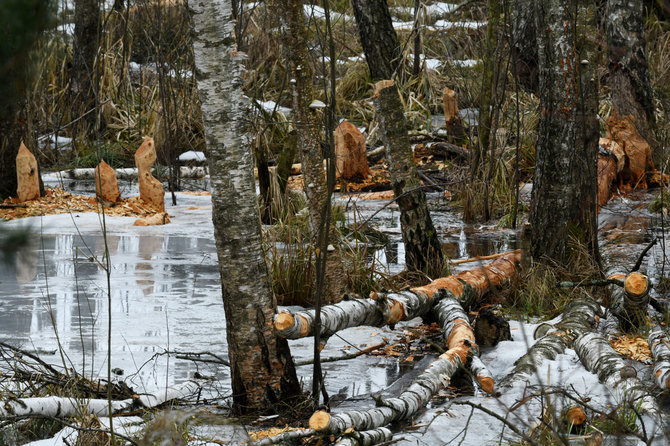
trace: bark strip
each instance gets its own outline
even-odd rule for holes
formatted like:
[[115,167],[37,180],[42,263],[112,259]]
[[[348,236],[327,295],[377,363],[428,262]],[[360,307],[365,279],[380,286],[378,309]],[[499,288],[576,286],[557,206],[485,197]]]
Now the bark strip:
[[653,370],[656,381],[659,386],[664,389],[670,389],[670,341],[664,330],[657,326],[652,328],[648,338],[649,345],[654,361],[654,366]]
[[598,375],[600,381],[616,390],[618,395],[617,401],[624,401],[631,404],[635,408],[656,417],[659,413],[659,408],[654,397],[650,395],[645,387],[636,376],[635,369],[627,365],[618,353],[614,350],[605,337],[595,332],[588,332],[578,336],[574,342],[574,348],[586,369]]

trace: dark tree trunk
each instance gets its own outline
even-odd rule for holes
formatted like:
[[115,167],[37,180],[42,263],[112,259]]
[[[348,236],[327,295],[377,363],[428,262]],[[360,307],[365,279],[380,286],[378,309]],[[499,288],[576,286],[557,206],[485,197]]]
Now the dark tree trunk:
[[[95,70],[96,60],[99,48],[99,39],[101,27],[101,13],[98,0],[75,0],[73,54],[71,76],[71,98],[74,115],[71,119],[75,119],[96,107],[97,85],[97,78]],[[75,125],[74,132],[76,137],[85,136],[91,131],[95,131],[97,118],[97,112],[90,112]]]
[[519,83],[529,90],[535,92],[537,91],[539,80],[538,75],[539,71],[537,46],[536,27],[534,15],[534,0],[514,0],[512,11],[512,37],[511,48],[514,67],[513,68],[514,72],[518,77]]
[[408,270],[422,271],[434,278],[442,275],[443,263],[442,249],[429,213],[426,200],[413,158],[407,124],[396,86],[392,81],[380,81],[375,86],[375,107],[380,126],[381,136],[385,146],[394,194],[401,212],[400,218],[402,234],[406,255],[406,266]]
[[26,143],[30,145],[27,139],[29,135],[27,116],[23,116],[22,110],[26,95],[26,91],[31,82],[31,73],[28,56],[35,43],[48,23],[48,4],[42,0],[5,0],[0,3],[0,27],[3,31],[3,37],[0,43],[0,199],[16,195],[17,184],[15,159],[22,139],[26,139]]
[[323,166],[323,154],[321,149],[320,124],[317,118],[316,110],[309,108],[314,98],[313,73],[309,60],[307,31],[302,0],[273,0],[273,4],[281,11],[286,58],[290,67],[290,75],[295,81],[293,88],[293,103],[297,136],[297,146],[301,158],[304,180],[304,189],[308,202],[310,231],[312,239],[316,240],[318,232],[328,198]]
[[242,92],[241,68],[236,56],[231,0],[192,0],[190,4],[197,36],[194,43],[196,63],[201,76],[198,80],[212,181],[213,220],[222,284],[223,299],[226,318],[228,349],[231,367],[233,406],[240,413],[276,410],[275,403],[287,400],[299,394],[300,390],[292,358],[286,340],[277,338],[273,330],[273,318],[276,312],[276,306],[262,244],[259,212],[256,198],[252,155],[245,135],[249,105]]
[[352,0],[352,4],[361,42],[372,79],[376,80],[391,79],[401,60],[401,50],[398,38],[393,25],[386,0]]
[[537,35],[540,70],[540,118],[536,148],[536,161],[529,219],[531,226],[530,254],[533,259],[554,261],[566,266],[569,260],[571,238],[587,247],[595,264],[599,262],[596,219],[597,173],[597,158],[599,131],[597,116],[597,88],[595,43],[591,43],[586,33],[593,32],[595,24],[595,6],[586,7],[588,1],[547,0],[535,3],[537,29],[546,30]]
[[605,14],[607,34],[607,48],[609,67],[609,83],[612,93],[612,104],[621,116],[632,115],[637,129],[640,134],[650,145],[654,154],[654,158],[658,158],[659,145],[653,135],[653,128],[655,124],[653,100],[648,65],[646,57],[646,45],[643,0],[608,0]]

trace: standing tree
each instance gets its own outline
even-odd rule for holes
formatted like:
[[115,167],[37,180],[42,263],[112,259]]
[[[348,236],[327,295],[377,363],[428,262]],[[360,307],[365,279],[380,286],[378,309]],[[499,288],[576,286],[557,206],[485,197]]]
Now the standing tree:
[[3,31],[3,38],[0,44],[0,167],[0,198],[16,195],[17,182],[15,160],[22,139],[26,138],[28,131],[26,124],[29,120],[18,117],[23,107],[27,90],[31,82],[31,67],[29,61],[29,54],[41,33],[48,25],[50,2],[42,0],[3,0],[0,4],[0,26]]
[[405,246],[407,270],[422,271],[433,278],[440,277],[443,271],[444,263],[441,245],[431,219],[426,200],[413,158],[411,144],[409,139],[407,125],[397,88],[393,81],[385,80],[375,83],[375,108],[380,125],[381,137],[385,147],[393,191],[401,213],[400,217],[402,237]]
[[241,89],[242,85],[240,61],[242,54],[235,49],[234,24],[230,0],[195,0],[190,2],[196,35],[194,45],[196,63],[199,74],[198,83],[202,107],[212,183],[213,220],[220,268],[232,383],[234,409],[240,413],[264,410],[299,394],[300,389],[287,341],[276,337],[272,325],[276,307],[262,245],[259,211],[256,199],[252,154],[245,133],[247,129],[246,119],[250,106]]
[[392,79],[393,75],[401,61],[402,52],[391,18],[386,0],[352,0],[352,4],[361,42],[372,80]]
[[514,0],[512,6],[511,13],[512,29],[510,46],[514,65],[513,70],[519,81],[524,87],[534,92],[537,92],[538,80],[538,62],[536,28],[533,4],[535,0]]
[[609,84],[611,88],[612,104],[621,116],[632,115],[637,129],[640,134],[651,146],[655,152],[659,147],[653,135],[653,129],[655,122],[653,100],[648,65],[646,55],[646,45],[643,0],[608,0],[606,9],[607,49],[609,65]]
[[101,28],[101,14],[98,0],[75,0],[73,52],[71,73],[70,77],[71,101],[75,115],[72,119],[83,117],[76,124],[74,132],[76,137],[86,137],[89,131],[96,131],[97,113],[90,111],[97,107],[97,77],[95,71],[96,58],[98,54]]
[[597,160],[599,129],[597,117],[597,89],[595,43],[589,40],[588,33],[595,25],[595,6],[586,0],[547,0],[535,3],[537,29],[543,31],[537,33],[539,64],[540,118],[536,148],[536,161],[529,219],[531,225],[530,254],[533,259],[554,261],[567,266],[570,260],[570,239],[586,246],[594,263],[599,261],[596,224]]
[[284,48],[292,79],[294,116],[297,135],[297,147],[301,157],[304,180],[304,190],[308,200],[309,220],[310,231],[312,240],[316,240],[327,200],[329,200],[324,173],[319,123],[315,110],[311,108],[314,97],[313,74],[308,49],[308,34],[302,0],[273,0],[274,4],[280,12],[284,36]]

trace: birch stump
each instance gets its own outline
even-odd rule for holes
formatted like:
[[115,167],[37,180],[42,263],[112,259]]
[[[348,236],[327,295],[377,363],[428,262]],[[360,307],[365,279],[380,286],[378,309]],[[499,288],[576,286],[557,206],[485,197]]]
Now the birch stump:
[[634,332],[648,326],[647,315],[647,309],[650,299],[649,293],[650,289],[650,285],[648,279],[645,275],[638,272],[633,272],[627,275],[619,273],[612,274],[607,278],[623,280],[625,286],[621,287],[612,284],[613,291],[612,292],[610,308],[612,312],[617,318],[621,329],[626,332]]
[[246,135],[249,104],[242,91],[242,68],[240,64],[243,54],[236,51],[231,0],[196,0],[190,2],[196,36],[194,46],[197,69],[199,75],[198,84],[203,115],[212,187],[213,219],[225,312],[232,384],[233,406],[237,412],[266,411],[273,403],[298,395],[300,390],[292,358],[286,340],[275,337],[272,323],[276,308],[262,243],[259,211],[256,198],[252,156]]
[[424,193],[413,158],[407,124],[397,89],[393,81],[386,80],[375,83],[374,101],[382,140],[385,146],[387,160],[391,177],[391,183],[395,197],[401,213],[400,220],[406,255],[405,261],[408,270],[423,271],[431,277],[439,277],[444,265],[442,249],[430,216]]

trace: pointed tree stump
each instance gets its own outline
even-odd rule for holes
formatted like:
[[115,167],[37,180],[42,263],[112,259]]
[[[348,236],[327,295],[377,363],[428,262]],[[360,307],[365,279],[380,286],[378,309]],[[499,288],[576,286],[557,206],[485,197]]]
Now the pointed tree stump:
[[135,153],[135,162],[138,169],[138,177],[140,193],[140,198],[145,202],[149,204],[159,212],[164,212],[164,190],[162,184],[155,178],[151,175],[151,170],[156,159],[156,152],[153,138],[147,137]]
[[22,141],[16,159],[17,185],[17,195],[20,202],[24,202],[40,198],[39,179],[39,173],[36,159],[32,153],[25,146]]
[[336,164],[336,176],[345,180],[363,179],[370,175],[370,169],[367,161],[366,150],[365,137],[356,126],[346,120],[339,124],[334,133]]
[[443,92],[443,111],[444,111],[446,127],[451,143],[457,144],[465,139],[465,131],[460,118],[456,92],[446,86]]
[[121,200],[121,195],[119,189],[116,173],[103,159],[96,168],[95,173],[96,196],[97,196],[99,200],[106,202],[117,202]]

